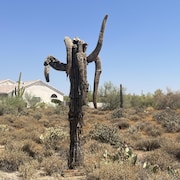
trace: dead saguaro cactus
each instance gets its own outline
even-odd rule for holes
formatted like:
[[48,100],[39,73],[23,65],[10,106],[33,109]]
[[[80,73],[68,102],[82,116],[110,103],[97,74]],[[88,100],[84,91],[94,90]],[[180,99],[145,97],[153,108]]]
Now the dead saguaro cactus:
[[87,97],[88,89],[89,85],[87,81],[87,64],[95,61],[95,71],[94,84],[93,99],[94,107],[97,108],[97,104],[96,100],[98,89],[99,80],[101,72],[101,62],[98,56],[102,46],[105,27],[108,16],[109,15],[105,15],[102,24],[100,31],[99,38],[96,47],[92,53],[88,57],[86,54],[87,44],[82,40],[78,38],[70,39],[72,38],[66,37],[64,38],[65,46],[66,46],[67,60],[66,58],[67,63],[63,63],[59,61],[59,60],[52,56],[48,56],[45,60],[44,64],[45,68],[44,71],[45,77],[47,82],[49,82],[49,74],[50,66],[56,70],[65,71],[70,80],[70,91],[69,98],[70,96],[69,111],[68,118],[70,125],[70,143],[69,158],[68,165],[71,170],[77,167],[82,165],[83,159],[83,154],[80,143],[82,128],[84,112],[83,111],[83,106],[87,105]]

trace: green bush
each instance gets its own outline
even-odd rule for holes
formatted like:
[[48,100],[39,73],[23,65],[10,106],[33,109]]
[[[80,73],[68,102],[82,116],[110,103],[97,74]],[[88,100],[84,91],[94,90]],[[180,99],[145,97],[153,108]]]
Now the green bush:
[[1,99],[0,102],[1,112],[2,116],[4,114],[13,114],[17,115],[21,114],[25,114],[27,113],[26,108],[26,102],[20,97],[5,97]]
[[120,102],[119,93],[120,93],[119,89],[112,84],[112,82],[105,82],[103,86],[104,87],[100,87],[99,94],[99,99],[104,105],[103,104],[103,109],[108,110],[112,110],[117,108],[120,107]]
[[38,106],[41,101],[41,98],[39,97],[35,97],[30,94],[26,93],[25,94],[24,96],[27,103],[28,107],[33,108],[37,107],[37,104]]

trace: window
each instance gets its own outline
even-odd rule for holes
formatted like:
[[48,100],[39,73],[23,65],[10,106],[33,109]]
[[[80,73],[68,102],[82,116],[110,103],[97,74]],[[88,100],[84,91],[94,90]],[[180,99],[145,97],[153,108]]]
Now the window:
[[53,94],[52,93],[51,98],[57,98],[57,95],[55,94]]

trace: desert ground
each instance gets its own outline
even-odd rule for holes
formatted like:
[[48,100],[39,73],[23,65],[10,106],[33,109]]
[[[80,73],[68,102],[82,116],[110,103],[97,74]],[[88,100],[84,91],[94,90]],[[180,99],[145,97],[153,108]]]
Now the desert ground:
[[180,111],[168,108],[161,110],[156,110],[151,107],[144,108],[120,108],[111,111],[86,107],[84,116],[83,129],[81,140],[82,144],[82,150],[84,157],[83,166],[75,170],[68,170],[67,166],[69,146],[69,134],[68,107],[60,106],[54,107],[24,108],[17,111],[11,109],[8,113],[1,109],[0,124],[0,180],[16,180],[31,179],[35,180],[74,179],[101,180],[162,180],[173,180],[180,179]]

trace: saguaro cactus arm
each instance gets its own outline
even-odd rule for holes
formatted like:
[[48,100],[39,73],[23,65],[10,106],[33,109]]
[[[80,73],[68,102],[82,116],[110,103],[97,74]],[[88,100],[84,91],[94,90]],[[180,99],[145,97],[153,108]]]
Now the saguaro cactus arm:
[[106,22],[108,17],[108,15],[106,15],[103,20],[101,27],[98,41],[96,47],[92,53],[87,57],[87,62],[90,63],[94,61],[95,63],[95,72],[93,94],[93,103],[95,108],[97,108],[97,95],[99,83],[100,75],[102,71],[101,66],[101,62],[99,57],[98,56],[100,51],[102,47],[103,40],[105,27],[106,26]]
[[105,15],[105,16],[102,23],[101,27],[98,41],[96,47],[92,53],[87,57],[87,61],[90,62],[95,61],[96,57],[98,56],[100,51],[102,47],[103,40],[105,27],[106,26],[106,22],[108,17],[108,15]]
[[59,61],[59,60],[52,56],[48,56],[45,60],[44,65],[44,73],[46,81],[48,82],[50,81],[49,78],[50,66],[54,68],[56,70],[62,71],[66,71],[66,67],[67,65]]
[[64,38],[64,42],[66,47],[67,58],[66,56],[67,60],[67,65],[66,69],[67,77],[69,75],[72,64],[72,53],[73,43],[72,39],[67,36]]
[[97,98],[98,88],[100,76],[102,71],[101,66],[101,62],[99,57],[97,57],[95,61],[95,72],[94,81],[94,85],[93,89],[94,87],[93,92],[93,103],[95,108],[97,108]]

